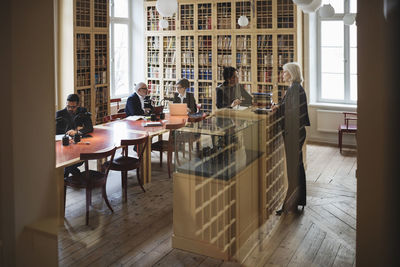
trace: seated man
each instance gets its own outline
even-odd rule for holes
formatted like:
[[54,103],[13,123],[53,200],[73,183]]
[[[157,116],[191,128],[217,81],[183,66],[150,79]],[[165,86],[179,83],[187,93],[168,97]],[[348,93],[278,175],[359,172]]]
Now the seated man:
[[153,107],[152,108],[151,102],[149,96],[147,96],[148,91],[147,86],[145,83],[141,82],[135,86],[135,93],[128,97],[125,109],[127,116],[139,115],[143,115],[147,114],[151,111]]
[[[67,98],[67,106],[63,109],[56,112],[56,134],[66,134],[71,136],[75,136],[77,134],[84,135],[88,133],[93,132],[93,127],[91,117],[86,108],[79,107],[79,98],[77,94],[70,94]],[[69,173],[76,174],[80,172],[78,168],[83,162],[65,168],[64,173],[64,177],[68,177]]]
[[176,86],[177,92],[174,93],[173,103],[186,103],[188,108],[188,112],[191,113],[196,113],[197,111],[196,100],[195,102],[194,94],[190,92],[187,92],[187,88],[191,88],[188,80],[186,79],[182,79],[177,82]]
[[232,67],[225,67],[223,73],[224,83],[217,87],[217,108],[232,108],[239,105],[250,106],[252,103],[252,98],[250,94],[244,89],[242,85],[240,85],[238,81],[237,70]]

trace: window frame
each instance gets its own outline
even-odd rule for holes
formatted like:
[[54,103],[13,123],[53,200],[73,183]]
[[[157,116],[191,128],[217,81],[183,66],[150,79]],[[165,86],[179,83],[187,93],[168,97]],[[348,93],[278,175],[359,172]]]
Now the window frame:
[[321,56],[322,52],[321,45],[321,25],[322,21],[343,21],[344,14],[351,14],[355,15],[355,13],[350,13],[350,0],[344,0],[344,13],[335,13],[334,17],[328,18],[322,18],[317,14],[317,74],[317,101],[320,103],[331,103],[351,105],[357,104],[357,101],[351,100],[350,89],[351,91],[350,76],[351,76],[350,69],[350,29],[351,25],[347,25],[343,24],[344,30],[343,46],[344,50],[343,52],[344,56],[343,60],[344,66],[344,100],[339,100],[322,98],[322,67]]
[[[133,70],[132,49],[132,4],[130,0],[127,0],[128,6],[128,18],[116,17],[114,15],[114,0],[110,0],[110,33],[109,31],[110,39],[110,49],[109,54],[110,52],[110,98],[125,98],[129,96],[132,92],[132,74]],[[115,24],[120,24],[127,25],[128,29],[128,92],[125,94],[121,94],[117,95],[115,92],[115,64],[114,51],[115,45],[114,40]]]

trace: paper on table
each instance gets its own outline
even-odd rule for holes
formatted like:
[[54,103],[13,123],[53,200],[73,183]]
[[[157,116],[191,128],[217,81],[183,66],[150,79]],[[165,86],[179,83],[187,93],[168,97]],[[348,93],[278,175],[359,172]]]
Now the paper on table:
[[233,108],[233,109],[242,110],[244,110],[248,108],[247,106],[242,106],[238,105]]
[[162,123],[160,122],[148,122],[143,126],[147,127],[160,126],[162,126]]
[[58,134],[60,135],[55,135],[55,141],[61,141],[64,135],[65,134]]
[[145,116],[140,116],[134,115],[136,116],[129,116],[125,119],[135,121],[140,120],[145,118]]

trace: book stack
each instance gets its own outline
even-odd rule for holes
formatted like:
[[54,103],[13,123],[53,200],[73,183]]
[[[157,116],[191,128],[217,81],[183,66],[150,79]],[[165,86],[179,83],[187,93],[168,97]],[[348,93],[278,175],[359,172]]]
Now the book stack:
[[254,92],[256,93],[252,93],[253,97],[253,105],[261,108],[265,108],[267,109],[271,108],[272,98],[272,93],[268,92],[269,93]]

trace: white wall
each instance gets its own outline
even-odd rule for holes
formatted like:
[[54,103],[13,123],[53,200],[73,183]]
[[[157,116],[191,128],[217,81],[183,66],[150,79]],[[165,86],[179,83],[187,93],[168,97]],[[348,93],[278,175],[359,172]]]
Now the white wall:
[[145,28],[144,5],[144,0],[132,0],[132,15],[133,20],[132,27],[133,32],[132,37],[132,53],[133,67],[132,74],[133,80],[132,78],[133,83],[144,82],[146,76],[145,55],[145,38],[144,34]]
[[[28,263],[27,249],[32,243],[26,241],[26,227],[43,219],[57,216],[57,205],[58,199],[55,175],[54,122],[55,77],[54,64],[54,5],[53,0],[39,0],[35,1],[25,0],[15,1],[3,0],[1,9],[2,31],[1,52],[6,54],[1,60],[2,68],[2,97],[1,112],[2,116],[1,139],[1,235],[3,246],[0,266],[35,266],[32,262]],[[48,257],[57,258],[57,249],[47,251]]]
[[[316,14],[305,14],[304,19],[304,77],[305,75],[304,87],[307,93],[308,97],[309,108],[308,108],[311,126],[307,128],[307,137],[309,141],[314,141],[333,144],[338,144],[338,136],[337,132],[318,130],[321,128],[338,129],[338,120],[343,120],[343,115],[339,113],[346,111],[355,112],[357,107],[354,105],[345,105],[325,104],[317,103],[317,58],[317,19]],[[348,145],[355,145],[356,143],[355,135],[344,135],[343,140],[343,144]],[[324,116],[323,112],[318,112],[319,110],[334,111],[339,111],[336,116]],[[324,127],[318,124],[318,115],[320,120],[324,121]]]

